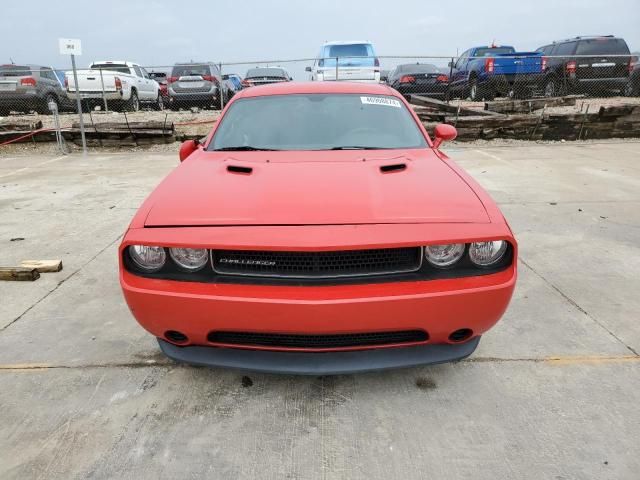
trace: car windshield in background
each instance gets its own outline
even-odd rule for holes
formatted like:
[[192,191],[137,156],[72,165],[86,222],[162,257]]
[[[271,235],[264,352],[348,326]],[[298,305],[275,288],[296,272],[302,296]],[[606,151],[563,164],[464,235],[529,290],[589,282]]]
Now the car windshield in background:
[[510,54],[515,53],[515,49],[508,47],[501,48],[497,47],[495,48],[480,48],[476,49],[475,54],[476,57],[482,57],[503,54]]
[[210,74],[209,65],[181,65],[179,66],[174,66],[172,72],[172,76],[176,77],[191,76],[209,76]]
[[27,76],[32,75],[32,71],[31,71],[30,67],[26,66],[10,65],[4,65],[0,67],[0,76],[5,77],[12,77]]
[[91,68],[94,69],[98,69],[111,71],[128,74],[132,72],[127,65],[117,64],[93,64]]
[[604,39],[595,39],[583,40],[579,42],[576,52],[576,55],[586,55],[623,54],[629,54],[629,49],[625,41],[621,39],[602,38]]
[[339,66],[374,66],[374,55],[373,47],[369,44],[346,44],[326,46],[323,51],[324,63],[325,67],[336,66],[336,59],[337,57]]
[[439,73],[439,69],[435,65],[427,64],[412,64],[414,65],[408,64],[410,65],[402,65],[399,70],[400,72],[423,73]]
[[316,150],[421,148],[426,146],[425,139],[405,105],[395,97],[345,94],[298,94],[294,95],[280,95],[246,98],[234,102],[224,116],[207,150]]
[[248,70],[245,78],[259,78],[263,77],[272,78],[287,78],[285,71],[279,68],[256,68]]

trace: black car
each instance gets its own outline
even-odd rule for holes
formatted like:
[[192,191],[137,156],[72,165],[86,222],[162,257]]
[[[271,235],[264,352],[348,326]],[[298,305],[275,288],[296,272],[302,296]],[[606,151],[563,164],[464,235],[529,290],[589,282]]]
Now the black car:
[[610,35],[608,36],[582,36],[556,42],[536,49],[544,54],[545,58],[544,79],[544,92],[546,96],[555,96],[573,93],[581,93],[595,96],[610,93],[623,93],[628,82],[632,58],[627,44],[624,39]]
[[391,70],[388,75],[387,84],[395,89],[404,96],[407,97],[411,94],[428,96],[429,97],[443,98],[447,95],[449,80],[449,76],[441,71],[439,68],[431,64],[406,64],[400,65]]
[[640,96],[640,57],[638,54],[634,54],[632,61],[631,70],[629,80],[626,85],[624,92],[626,96]]

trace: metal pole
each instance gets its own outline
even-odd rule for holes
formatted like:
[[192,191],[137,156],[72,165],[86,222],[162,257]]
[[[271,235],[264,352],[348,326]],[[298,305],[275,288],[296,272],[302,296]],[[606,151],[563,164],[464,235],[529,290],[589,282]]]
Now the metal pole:
[[99,68],[101,81],[102,96],[105,109],[105,111],[109,112],[108,111],[108,106],[107,101],[105,95],[104,85],[103,74],[102,68]]
[[220,63],[219,66],[221,84],[221,88],[220,99],[221,97],[220,104],[220,110],[224,110],[224,83],[222,69],[222,63]]
[[81,134],[82,143],[83,149],[83,155],[87,155],[87,150],[85,133],[81,102],[77,72],[75,60],[75,55],[71,55],[72,66],[74,78],[74,82],[76,93],[77,109],[79,117]]
[[338,81],[338,74],[339,70],[338,63],[339,57],[336,57],[336,81]]

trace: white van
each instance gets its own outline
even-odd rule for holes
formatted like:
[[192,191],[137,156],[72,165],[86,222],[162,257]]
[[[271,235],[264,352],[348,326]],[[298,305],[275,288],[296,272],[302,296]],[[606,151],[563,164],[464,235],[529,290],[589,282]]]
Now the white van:
[[334,41],[325,43],[321,48],[320,52],[314,63],[313,67],[307,67],[306,71],[311,73],[310,81],[352,81],[376,83],[380,83],[380,65],[372,44],[367,41]]

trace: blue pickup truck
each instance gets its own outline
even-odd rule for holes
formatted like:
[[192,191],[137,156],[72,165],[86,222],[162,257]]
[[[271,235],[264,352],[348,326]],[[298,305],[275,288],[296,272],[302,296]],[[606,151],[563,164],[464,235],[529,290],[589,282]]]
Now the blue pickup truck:
[[472,100],[490,100],[497,96],[504,96],[529,97],[543,86],[545,59],[541,52],[517,52],[513,46],[479,46],[467,50],[460,55],[456,61],[450,63],[451,73],[450,93],[455,96],[468,97]]

